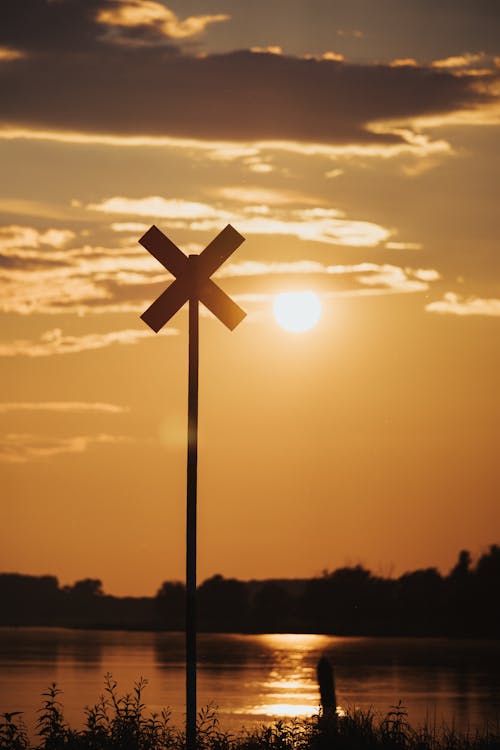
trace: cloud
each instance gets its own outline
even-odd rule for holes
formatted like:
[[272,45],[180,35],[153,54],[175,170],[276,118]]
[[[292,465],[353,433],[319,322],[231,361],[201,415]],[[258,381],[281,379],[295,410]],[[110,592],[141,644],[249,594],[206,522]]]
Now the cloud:
[[393,67],[411,66],[412,67],[425,67],[448,71],[458,75],[478,75],[487,76],[494,71],[496,66],[494,56],[480,52],[466,52],[462,54],[449,56],[441,59],[432,60],[428,63],[421,65],[413,58],[407,58],[395,59],[389,64]]
[[[418,249],[417,243],[389,243],[390,230],[375,223],[346,217],[337,209],[314,204],[312,199],[292,191],[266,191],[257,187],[221,189],[224,209],[219,204],[165,199],[159,196],[135,199],[112,197],[91,205],[92,212],[121,218],[109,225],[110,233],[124,233],[133,236],[120,238],[118,247],[75,245],[75,234],[61,228],[41,232],[30,227],[11,226],[0,237],[0,283],[2,287],[0,310],[6,313],[37,314],[131,313],[139,316],[164,289],[171,277],[160,264],[136,242],[150,223],[135,222],[138,214],[154,220],[168,218],[169,228],[217,234],[226,223],[232,223],[246,238],[253,235],[290,237],[307,244],[312,252],[312,245],[353,247],[386,247],[390,249]],[[66,337],[57,329],[39,341],[3,342],[0,346],[0,356],[38,356],[97,348],[143,336],[143,331],[120,332],[84,337]],[[203,241],[183,244],[183,252],[199,252],[207,243]],[[245,205],[245,199],[263,199],[264,203]],[[413,282],[431,280],[413,275]],[[233,274],[239,277],[252,275],[246,272]],[[282,266],[280,272],[285,275],[289,271]],[[222,269],[225,278],[229,278],[227,270]]]
[[54,51],[98,53],[117,45],[150,45],[160,47],[162,51],[172,49],[168,41],[184,39],[202,33],[210,24],[230,19],[226,14],[192,16],[182,19],[162,3],[151,0],[70,0],[2,0],[1,11],[0,43],[29,54]]
[[302,240],[356,247],[373,247],[386,240],[390,235],[390,231],[376,224],[370,222],[350,220],[331,217],[308,217],[306,211],[294,213],[288,220],[270,218],[263,216],[244,218],[238,221],[238,230],[243,234],[287,235],[296,237]]
[[[135,312],[145,305],[151,293],[151,285],[165,280],[165,274],[157,262],[138,245],[136,240],[144,231],[136,233],[131,247],[108,248],[97,246],[70,247],[63,249],[47,247],[20,248],[13,242],[8,241],[8,249],[0,250],[0,283],[2,288],[0,308],[3,312],[60,314],[65,312],[80,313],[85,311],[104,312]],[[135,292],[124,300],[119,291],[125,287]],[[24,237],[30,233],[22,233]]]
[[361,286],[372,287],[383,293],[409,293],[426,291],[429,287],[427,280],[423,280],[409,269],[405,269],[388,264],[385,264],[373,269],[370,269],[369,273],[358,276],[357,279]]
[[158,196],[151,196],[140,199],[131,199],[124,197],[113,197],[96,204],[88,204],[88,209],[105,213],[118,214],[131,214],[137,216],[144,216],[160,218],[187,220],[214,218],[220,219],[229,217],[230,215],[207,204],[183,200],[173,199],[168,200]]
[[22,51],[13,49],[8,47],[4,47],[0,46],[0,62],[6,62],[21,59],[26,56]]
[[[0,279],[2,283],[2,295],[0,303],[0,310],[4,312],[14,312],[23,314],[76,312],[80,313],[87,309],[97,308],[103,309],[113,302],[112,295],[107,289],[104,280],[86,271],[84,260],[79,264],[69,264],[55,261],[51,264],[35,258],[25,259],[17,259],[15,264],[2,262],[3,268],[0,272]],[[88,263],[88,269],[92,264]]]
[[344,61],[344,55],[340,53],[338,53],[331,51],[327,51],[320,56],[319,59],[326,60],[331,60],[339,62]]
[[202,33],[211,24],[229,20],[229,16],[224,14],[191,16],[181,21],[172,10],[159,3],[152,0],[116,0],[112,6],[108,3],[98,11],[95,18],[97,23],[106,25],[111,33],[108,38],[112,41],[131,44],[145,44],[150,43],[156,38],[160,40],[165,37],[178,40]]
[[264,47],[254,46],[249,49],[253,53],[265,53],[269,54],[282,55],[283,51],[282,47],[275,45]]
[[31,460],[48,458],[65,453],[74,454],[82,453],[95,445],[110,445],[129,444],[134,442],[132,438],[125,436],[105,434],[65,437],[57,438],[26,433],[9,433],[3,436],[2,443],[0,447],[0,461],[11,463],[23,463]]
[[[2,259],[0,255],[0,280],[3,286],[1,307],[3,311],[23,314],[104,313],[125,313],[139,316],[165,288],[172,278],[152,256],[139,247],[134,239],[131,245],[117,249],[88,246],[50,251],[43,248],[30,250],[32,257],[14,256],[7,261],[15,261],[15,265],[1,268]],[[292,279],[294,285],[311,278],[335,279],[334,288],[345,292],[384,293],[421,291],[440,276],[435,269],[400,267],[393,264],[362,263],[347,265],[335,265],[306,259],[301,261],[268,263],[251,261],[226,263],[214,276],[231,282],[231,294],[261,293],[263,284],[289,283]],[[259,234],[292,236],[308,242],[356,247],[372,247],[384,243],[389,231],[372,223],[341,218],[336,210],[316,207],[298,210],[284,206],[275,208],[283,216],[275,218],[267,213],[240,213],[235,225],[244,235]],[[59,327],[43,334],[39,340],[20,339],[0,342],[0,357],[22,356],[36,357],[100,349],[116,343],[134,343],[150,335],[147,328],[77,336],[65,335]],[[176,222],[181,227],[219,231],[222,223],[210,220]],[[204,247],[204,243],[187,243],[182,246],[183,252],[198,252]],[[166,335],[176,335],[177,329],[166,327]],[[42,256],[49,265],[36,266]]]
[[444,295],[443,299],[430,303],[425,307],[426,311],[441,314],[448,314],[460,316],[477,316],[500,317],[500,299],[493,298],[487,299],[475,297],[462,297],[452,292],[449,292]]
[[[260,283],[253,284],[261,290],[265,287],[267,293],[276,293],[278,289],[311,285],[317,290],[336,296],[360,296],[390,294],[402,294],[428,291],[430,283],[442,278],[436,269],[420,269],[404,268],[390,264],[363,263],[330,265],[310,260],[291,262],[269,262],[247,261],[240,263],[231,263],[223,267],[215,274],[215,278],[238,279],[261,279]],[[244,302],[245,293],[234,296]]]
[[148,224],[136,222],[116,222],[111,224],[111,229],[116,232],[137,233],[141,234],[145,232],[148,228]]
[[219,188],[214,191],[215,196],[219,197],[231,202],[244,203],[248,205],[254,205],[278,206],[294,204],[313,204],[318,201],[312,197],[296,191],[285,189],[277,189],[263,188],[259,186],[242,186],[235,185],[226,187]]
[[61,248],[77,235],[72,231],[65,229],[49,229],[43,232],[33,228],[29,227],[14,225],[4,227],[0,227],[0,251],[18,250],[25,248],[37,248],[41,246],[48,246],[57,248]]
[[427,282],[431,282],[439,280],[441,278],[441,274],[437,270],[433,269],[422,269],[405,269],[410,271],[414,277],[420,280]]
[[[233,161],[238,159],[251,171],[258,173],[271,173],[275,168],[268,161],[279,152],[293,153],[306,157],[322,157],[334,160],[359,156],[371,158],[393,158],[402,155],[409,155],[419,159],[424,156],[449,154],[453,151],[450,144],[442,139],[434,140],[422,132],[416,133],[408,127],[378,127],[381,133],[389,131],[397,136],[396,142],[391,143],[370,141],[333,143],[329,144],[287,140],[266,140],[250,141],[239,144],[234,141],[206,140],[193,138],[152,135],[125,135],[105,133],[84,133],[76,131],[65,131],[14,127],[8,124],[2,129],[0,121],[0,140],[30,140],[77,144],[96,144],[109,146],[137,148],[141,147],[182,149],[188,153],[202,152],[207,159],[218,161]],[[0,199],[0,207],[7,212],[61,219],[71,218],[69,209],[64,210],[59,207],[27,201]],[[473,122],[497,122],[497,112],[492,108],[475,110],[468,115],[463,112],[453,114],[453,120]],[[417,124],[432,127],[444,124],[443,117],[418,118]],[[447,115],[445,119],[450,120],[451,115]],[[375,124],[371,129],[376,132]]]
[[494,57],[481,53],[475,53],[467,52],[460,55],[449,56],[442,59],[431,61],[431,67],[451,70],[472,69],[476,69],[480,68],[483,71],[494,67]]
[[58,402],[0,402],[0,414],[23,411],[33,412],[37,411],[78,414],[90,412],[110,414],[122,414],[128,412],[130,408],[123,406],[114,404],[97,402],[69,402],[62,401]]
[[380,124],[410,122],[418,117],[442,116],[465,111],[473,116],[497,99],[493,88],[498,79],[498,71],[472,77],[456,74],[451,67],[370,65],[352,65],[336,59],[306,59],[289,55],[243,50],[219,54],[194,55],[181,50],[171,38],[199,30],[223,16],[201,16],[179,21],[167,7],[155,2],[118,2],[110,0],[73,0],[69,2],[50,2],[46,0],[5,0],[0,5],[0,45],[25,53],[23,58],[0,65],[1,125],[9,131],[91,135],[144,139],[168,137],[206,141],[312,143],[341,146],[370,144],[385,147],[408,144],[404,132]]
[[414,242],[410,242],[390,241],[385,244],[385,247],[390,250],[418,250],[422,249],[422,244]]
[[341,176],[344,172],[345,171],[339,168],[334,168],[334,169],[327,171],[324,176],[329,179],[332,179]]
[[[60,354],[76,353],[100,349],[116,344],[133,344],[145,338],[153,338],[150,329],[138,330],[125,330],[94,334],[87,334],[80,336],[63,335],[61,329],[57,328],[43,334],[38,341],[19,339],[9,342],[0,343],[0,357],[26,356],[31,357],[45,357]],[[176,328],[165,328],[161,334],[171,336],[179,334]]]
[[[278,210],[279,204],[287,204],[293,199],[289,194],[257,189],[239,188],[232,197],[237,204],[250,197],[262,200],[264,205],[248,206],[242,211],[239,207],[232,211],[205,204],[179,200],[166,200],[158,196],[139,199],[116,197],[108,199],[98,204],[89,204],[88,209],[101,212],[166,218],[172,220],[171,227],[189,229],[193,231],[220,231],[221,222],[231,222],[243,234],[253,234],[293,236],[299,239],[347,246],[372,247],[388,239],[390,235],[389,230],[371,222],[342,218],[340,211],[320,207],[292,210],[285,208]],[[269,199],[275,207],[273,216],[269,216]],[[231,189],[223,189],[226,200],[231,197]]]
[[324,274],[328,273],[328,266],[316,261],[308,260],[302,260],[303,261],[286,262],[246,261],[238,263],[227,263],[216,272],[215,278],[228,278],[255,276],[298,274]]
[[388,63],[392,67],[418,67],[417,61],[413,58],[397,58]]

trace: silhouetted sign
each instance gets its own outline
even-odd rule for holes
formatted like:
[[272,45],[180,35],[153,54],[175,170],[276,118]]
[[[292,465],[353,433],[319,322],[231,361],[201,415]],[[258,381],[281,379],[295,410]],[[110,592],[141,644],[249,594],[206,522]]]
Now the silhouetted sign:
[[154,224],[138,241],[168,270],[177,277],[141,316],[142,320],[157,333],[188,299],[198,299],[232,331],[247,314],[224,292],[209,278],[229,256],[240,246],[244,239],[231,225],[227,225],[200,255],[186,255],[165,235]]
[[232,331],[247,314],[227,296],[209,277],[245,240],[230,224],[198,255],[186,255],[154,225],[138,240],[162,265],[174,275],[175,279],[142,315],[141,319],[157,333],[185,302],[189,300],[189,325],[188,415],[187,491],[186,538],[186,750],[197,750],[197,729],[196,722],[197,690],[196,596],[197,582],[197,495],[198,413],[199,327],[199,305],[200,301]]

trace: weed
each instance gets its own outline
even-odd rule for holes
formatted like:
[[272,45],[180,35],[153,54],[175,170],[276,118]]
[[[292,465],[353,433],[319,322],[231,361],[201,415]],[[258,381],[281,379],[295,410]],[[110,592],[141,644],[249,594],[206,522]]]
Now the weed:
[[26,729],[22,720],[13,718],[19,716],[20,718],[23,712],[13,712],[0,714],[0,750],[27,750],[29,744]]
[[[370,711],[350,710],[334,721],[325,721],[322,715],[301,719],[281,720],[233,735],[221,730],[215,706],[209,706],[199,711],[197,723],[197,750],[500,750],[500,727],[486,729],[483,733],[461,734],[444,727],[438,732],[435,727],[416,730],[409,725],[406,708],[399,701],[381,721]],[[85,708],[85,724],[82,730],[72,730],[64,720],[62,705],[59,698],[61,692],[53,682],[44,694],[37,724],[38,744],[30,744],[20,712],[0,714],[0,750],[186,750],[185,734],[171,725],[169,711],[148,714],[142,695],[148,683],[142,677],[134,684],[132,692],[120,696],[117,685],[111,675],[106,674],[104,692],[95,705]]]

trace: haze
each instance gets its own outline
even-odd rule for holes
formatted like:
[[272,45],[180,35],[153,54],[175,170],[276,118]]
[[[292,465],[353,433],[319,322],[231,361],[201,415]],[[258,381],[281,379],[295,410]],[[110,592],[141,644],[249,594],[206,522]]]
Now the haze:
[[[249,314],[233,333],[207,313],[200,324],[199,580],[216,573],[241,578],[304,577],[358,561],[384,576],[431,565],[448,572],[462,547],[476,555],[498,539],[499,339],[500,303],[498,236],[500,10],[495,0],[383,0],[374,14],[372,0],[330,3],[319,0],[136,2],[129,0],[3,0],[0,11],[0,157],[1,359],[2,571],[57,575],[63,583],[86,577],[103,579],[105,591],[116,594],[154,594],[162,581],[184,578],[185,457],[187,417],[187,314],[185,308],[156,336],[138,318],[172,279],[136,241],[153,222],[187,253],[199,252],[229,222],[247,239],[214,278]],[[312,330],[295,336],[278,327],[272,312],[275,295],[293,290],[315,292],[321,300],[322,317]]]

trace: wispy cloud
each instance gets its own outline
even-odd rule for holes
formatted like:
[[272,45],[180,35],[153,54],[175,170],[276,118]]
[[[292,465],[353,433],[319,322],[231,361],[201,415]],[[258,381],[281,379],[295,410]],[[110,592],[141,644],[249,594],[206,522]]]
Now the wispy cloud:
[[[0,308],[3,312],[60,314],[66,312],[136,311],[147,301],[151,284],[165,280],[165,275],[157,262],[138,245],[135,239],[130,247],[109,248],[91,245],[61,249],[50,247],[22,247],[9,240],[9,248],[0,249],[0,282],[2,289],[0,300]],[[119,290],[126,286],[136,292],[124,299]],[[36,235],[32,244],[36,244]],[[140,237],[141,231],[135,234]]]
[[3,253],[14,250],[16,251],[28,248],[38,248],[42,246],[61,248],[76,236],[73,231],[66,229],[49,229],[42,232],[32,227],[21,226],[17,225],[9,225],[11,226],[0,227],[0,249]]
[[13,412],[49,412],[78,414],[85,413],[122,414],[130,411],[129,407],[115,404],[96,402],[76,402],[61,401],[57,402],[0,402],[0,413],[3,414]]
[[[232,211],[212,205],[180,200],[169,200],[156,196],[139,199],[131,199],[120,197],[109,198],[97,204],[89,204],[88,209],[114,214],[168,218],[172,220],[176,228],[185,228],[195,231],[210,231],[220,229],[221,222],[231,222],[244,234],[280,235],[291,236],[304,240],[349,246],[370,247],[387,240],[391,234],[389,230],[374,223],[343,218],[340,211],[320,207],[292,210],[285,207],[291,198],[285,194],[280,200],[278,191],[271,191],[270,197],[273,202],[274,210],[271,217],[268,202],[248,207],[242,210],[238,207]],[[237,203],[241,203],[246,189],[242,188],[233,200]],[[266,191],[262,191],[260,198],[266,199]],[[252,192],[255,198],[258,189],[253,187]],[[231,197],[229,190],[225,198]]]
[[105,200],[97,204],[88,204],[88,209],[105,213],[153,217],[183,220],[191,220],[213,218],[218,220],[231,216],[225,212],[208,204],[178,199],[166,199],[159,196],[151,196],[140,199],[133,199],[117,196]]
[[[0,140],[26,140],[45,141],[69,144],[95,144],[118,147],[142,148],[146,147],[178,150],[182,149],[187,153],[202,152],[205,157],[214,161],[239,161],[251,171],[257,173],[269,173],[275,169],[269,160],[283,152],[302,156],[306,158],[317,157],[328,158],[334,161],[356,157],[389,159],[407,155],[418,159],[429,156],[443,156],[453,153],[450,144],[442,139],[433,139],[425,133],[415,132],[410,127],[383,126],[379,124],[373,129],[382,134],[398,133],[396,142],[362,142],[330,144],[279,138],[272,140],[257,139],[243,143],[228,140],[165,136],[161,135],[125,135],[102,132],[85,133],[76,129],[63,131],[37,127],[14,127],[10,124],[0,129]],[[26,201],[1,199],[0,205],[10,212],[23,215],[42,216],[50,218],[68,218],[69,211],[52,206]],[[468,122],[473,123],[474,119],[484,122],[492,120],[492,107],[477,112],[454,114],[453,120],[468,118]],[[446,122],[443,116],[427,117],[416,120],[417,125],[440,126]]]
[[431,283],[442,277],[435,269],[418,269],[404,268],[388,264],[362,263],[357,264],[328,266],[314,261],[299,261],[294,263],[270,263],[250,262],[227,267],[221,275],[227,275],[235,279],[243,275],[259,277],[263,280],[269,279],[273,284],[258,283],[258,288],[267,291],[233,293],[232,297],[247,310],[249,324],[261,321],[272,315],[271,303],[279,292],[292,289],[303,290],[313,290],[321,297],[329,299],[352,298],[423,293],[429,290]]
[[3,436],[2,443],[0,447],[0,461],[11,463],[23,463],[31,460],[48,458],[66,453],[73,454],[83,453],[91,447],[101,445],[113,445],[128,444],[134,442],[132,438],[125,436],[105,434],[64,437],[58,438],[26,433],[9,433]]
[[470,72],[476,71],[483,75],[495,68],[495,59],[492,55],[488,55],[482,52],[466,52],[460,55],[449,56],[441,59],[435,60],[431,62],[431,67],[449,70],[467,70]]
[[332,216],[320,216],[308,215],[307,211],[300,211],[292,214],[288,220],[270,218],[263,216],[244,218],[238,221],[239,232],[251,234],[256,234],[294,236],[301,240],[359,247],[373,247],[388,239],[391,231],[371,222],[335,218],[336,212],[332,212]]
[[227,263],[223,266],[214,274],[215,278],[227,278],[275,275],[300,274],[324,274],[328,273],[328,266],[316,261],[306,260],[301,261],[287,262],[246,261],[237,263]]
[[216,189],[212,192],[216,197],[232,203],[241,203],[252,206],[276,206],[317,204],[317,199],[309,195],[288,189],[274,189],[262,187],[257,185],[251,186],[244,186],[235,185]]
[[429,312],[445,315],[468,316],[477,316],[500,317],[500,299],[494,298],[486,299],[472,296],[468,297],[460,296],[453,292],[449,292],[444,295],[443,299],[429,303],[425,308]]
[[390,250],[418,250],[422,249],[421,243],[410,242],[390,241],[385,244],[385,247]]
[[[31,228],[16,227],[4,236],[7,247],[0,251],[1,310],[23,314],[106,313],[132,313],[138,316],[164,288],[171,278],[155,259],[138,245],[137,238],[150,223],[134,222],[136,208],[149,211],[178,210],[189,218],[168,219],[170,228],[217,233],[228,220],[244,235],[286,236],[301,240],[313,252],[313,244],[350,247],[385,247],[389,250],[417,250],[418,243],[389,242],[390,231],[380,225],[346,217],[337,209],[311,204],[307,207],[297,208],[287,202],[301,197],[286,193],[281,204],[278,192],[271,191],[269,198],[277,200],[274,206],[265,204],[242,206],[243,193],[231,204],[227,200],[222,209],[216,204],[175,201],[155,197],[151,208],[147,208],[149,199],[110,198],[100,203],[113,215],[114,208],[132,213],[121,215],[125,220],[111,223],[109,230],[134,235],[121,240],[117,248],[90,245],[57,247],[39,244],[41,235],[47,242],[53,231],[58,244],[69,238],[64,229],[41,233]],[[83,336],[66,336],[59,328],[48,332],[39,341],[21,340],[0,343],[0,356],[40,356],[102,348],[115,343],[132,343],[144,337],[144,331],[121,331]],[[292,263],[226,263],[217,274],[219,278],[240,279],[239,288],[230,290],[235,293],[258,293],[264,290],[255,288],[266,277],[297,277],[339,275],[339,267],[310,260]],[[372,287],[391,291],[398,286],[396,264],[343,266],[345,281],[349,277],[354,289]],[[402,269],[406,288],[435,280],[435,271]],[[206,244],[189,242],[181,248],[186,252],[197,252]],[[211,214],[210,218],[190,218],[195,210]],[[240,288],[245,278],[246,289]],[[377,275],[379,284],[372,280]]]
[[148,228],[148,224],[144,223],[136,222],[115,222],[111,224],[111,229],[116,232],[123,232],[139,234],[144,233]]
[[[244,277],[279,278],[278,285],[286,289],[292,279],[296,279],[294,286],[299,282],[305,284],[321,280],[320,287],[322,291],[335,296],[359,296],[389,294],[402,294],[428,291],[430,284],[442,278],[436,269],[402,267],[391,264],[362,263],[329,265],[309,260],[288,263],[247,261],[242,263],[231,263],[220,269],[215,277],[236,279]],[[241,294],[238,298],[243,301],[245,295]]]
[[368,273],[359,275],[357,279],[359,283],[362,287],[371,287],[381,293],[407,293],[427,291],[429,287],[428,281],[421,278],[419,273],[412,273],[410,269],[405,269],[392,265],[386,264],[372,270]]
[[[104,333],[88,334],[80,336],[63,335],[61,329],[57,328],[43,334],[38,341],[19,339],[9,342],[0,343],[0,357],[26,356],[31,357],[45,357],[60,354],[68,354],[101,349],[114,344],[133,344],[145,338],[152,338],[151,331],[147,329],[143,330],[126,330]],[[178,334],[178,330],[167,326],[159,335],[174,336]]]

